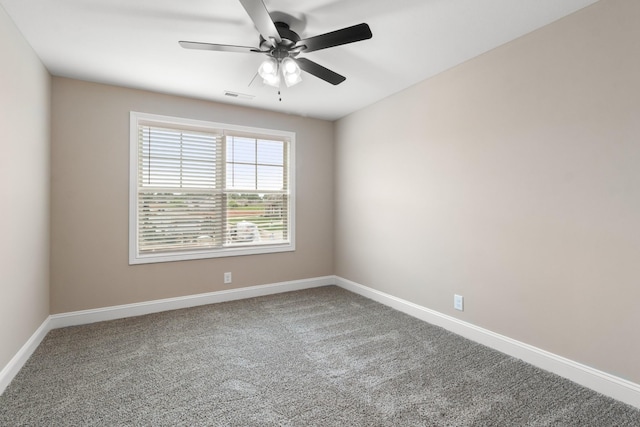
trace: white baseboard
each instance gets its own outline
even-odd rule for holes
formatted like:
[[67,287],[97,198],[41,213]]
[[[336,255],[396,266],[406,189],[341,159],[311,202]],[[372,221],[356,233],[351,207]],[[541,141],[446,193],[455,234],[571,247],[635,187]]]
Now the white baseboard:
[[419,319],[441,327],[469,339],[524,361],[540,368],[554,373],[602,394],[636,407],[640,409],[640,385],[631,382],[557,355],[452,317],[418,305],[340,277],[336,277],[335,283],[344,289],[381,303]]
[[631,382],[485,329],[393,296],[336,276],[321,277],[200,294],[96,309],[57,314],[49,316],[4,368],[0,372],[0,395],[26,362],[50,330],[63,327],[92,323],[203,305],[249,298],[330,285],[336,285],[388,306],[424,321],[444,328],[450,331],[561,376],[603,394],[636,407],[640,408],[640,385]]
[[307,279],[219,291],[193,295],[116,306],[50,315],[51,329],[72,326],[136,316],[172,310],[230,301],[250,298],[329,285],[335,284],[335,276],[326,276],[317,278]]
[[50,329],[49,326],[49,318],[47,318],[9,362],[0,372],[0,396],[9,384],[17,374],[40,344]]

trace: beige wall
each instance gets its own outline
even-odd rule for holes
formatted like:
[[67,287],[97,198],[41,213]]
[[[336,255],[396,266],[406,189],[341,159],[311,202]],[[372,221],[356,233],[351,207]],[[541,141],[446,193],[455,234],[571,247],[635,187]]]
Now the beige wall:
[[0,371],[5,366],[49,315],[49,129],[50,107],[50,76],[2,7],[0,7],[0,50],[2,57],[0,68]]
[[[55,77],[53,81],[52,109],[51,312],[58,313],[216,291],[241,287],[329,275],[333,273],[332,241],[333,217],[333,123],[324,121],[158,94]],[[296,204],[296,251],[286,253],[128,266],[129,111],[135,111],[296,132],[297,199]],[[233,272],[233,286],[223,285],[223,272]]]
[[[640,2],[636,0],[605,0],[336,122],[336,201],[335,268],[338,275],[613,374],[640,384],[640,307],[640,54]],[[465,296],[465,312],[453,311],[453,293]]]

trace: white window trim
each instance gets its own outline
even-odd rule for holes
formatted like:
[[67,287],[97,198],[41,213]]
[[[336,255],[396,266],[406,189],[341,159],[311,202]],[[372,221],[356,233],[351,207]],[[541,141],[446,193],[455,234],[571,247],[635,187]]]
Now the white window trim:
[[[130,163],[129,180],[129,265],[226,257],[264,254],[295,251],[295,196],[296,192],[295,185],[295,132],[250,127],[220,123],[153,114],[130,111],[130,148],[129,159]],[[154,123],[160,126],[192,127],[203,130],[223,129],[235,132],[241,132],[287,138],[289,142],[289,230],[289,243],[248,247],[228,247],[221,249],[205,249],[186,252],[170,252],[154,254],[139,254],[138,247],[138,232],[137,225],[138,221],[137,198],[138,190],[137,186],[138,162],[138,127],[140,122],[149,123]]]

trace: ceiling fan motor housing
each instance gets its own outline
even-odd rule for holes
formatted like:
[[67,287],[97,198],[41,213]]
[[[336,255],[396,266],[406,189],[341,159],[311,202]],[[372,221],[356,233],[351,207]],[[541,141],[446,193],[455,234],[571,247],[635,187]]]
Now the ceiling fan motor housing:
[[297,33],[290,29],[289,25],[283,22],[274,22],[275,26],[282,40],[274,47],[270,42],[265,40],[261,35],[260,38],[260,49],[263,51],[268,51],[269,56],[271,56],[279,60],[289,57],[296,57],[300,50],[292,50],[296,43],[300,41],[300,37]]

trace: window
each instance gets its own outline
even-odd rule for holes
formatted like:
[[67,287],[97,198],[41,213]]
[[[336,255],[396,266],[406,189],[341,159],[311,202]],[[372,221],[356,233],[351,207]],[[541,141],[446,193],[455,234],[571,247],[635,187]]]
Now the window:
[[290,251],[294,250],[294,191],[293,166],[295,133],[251,128],[133,112],[131,116],[130,223],[130,264],[170,261]]

